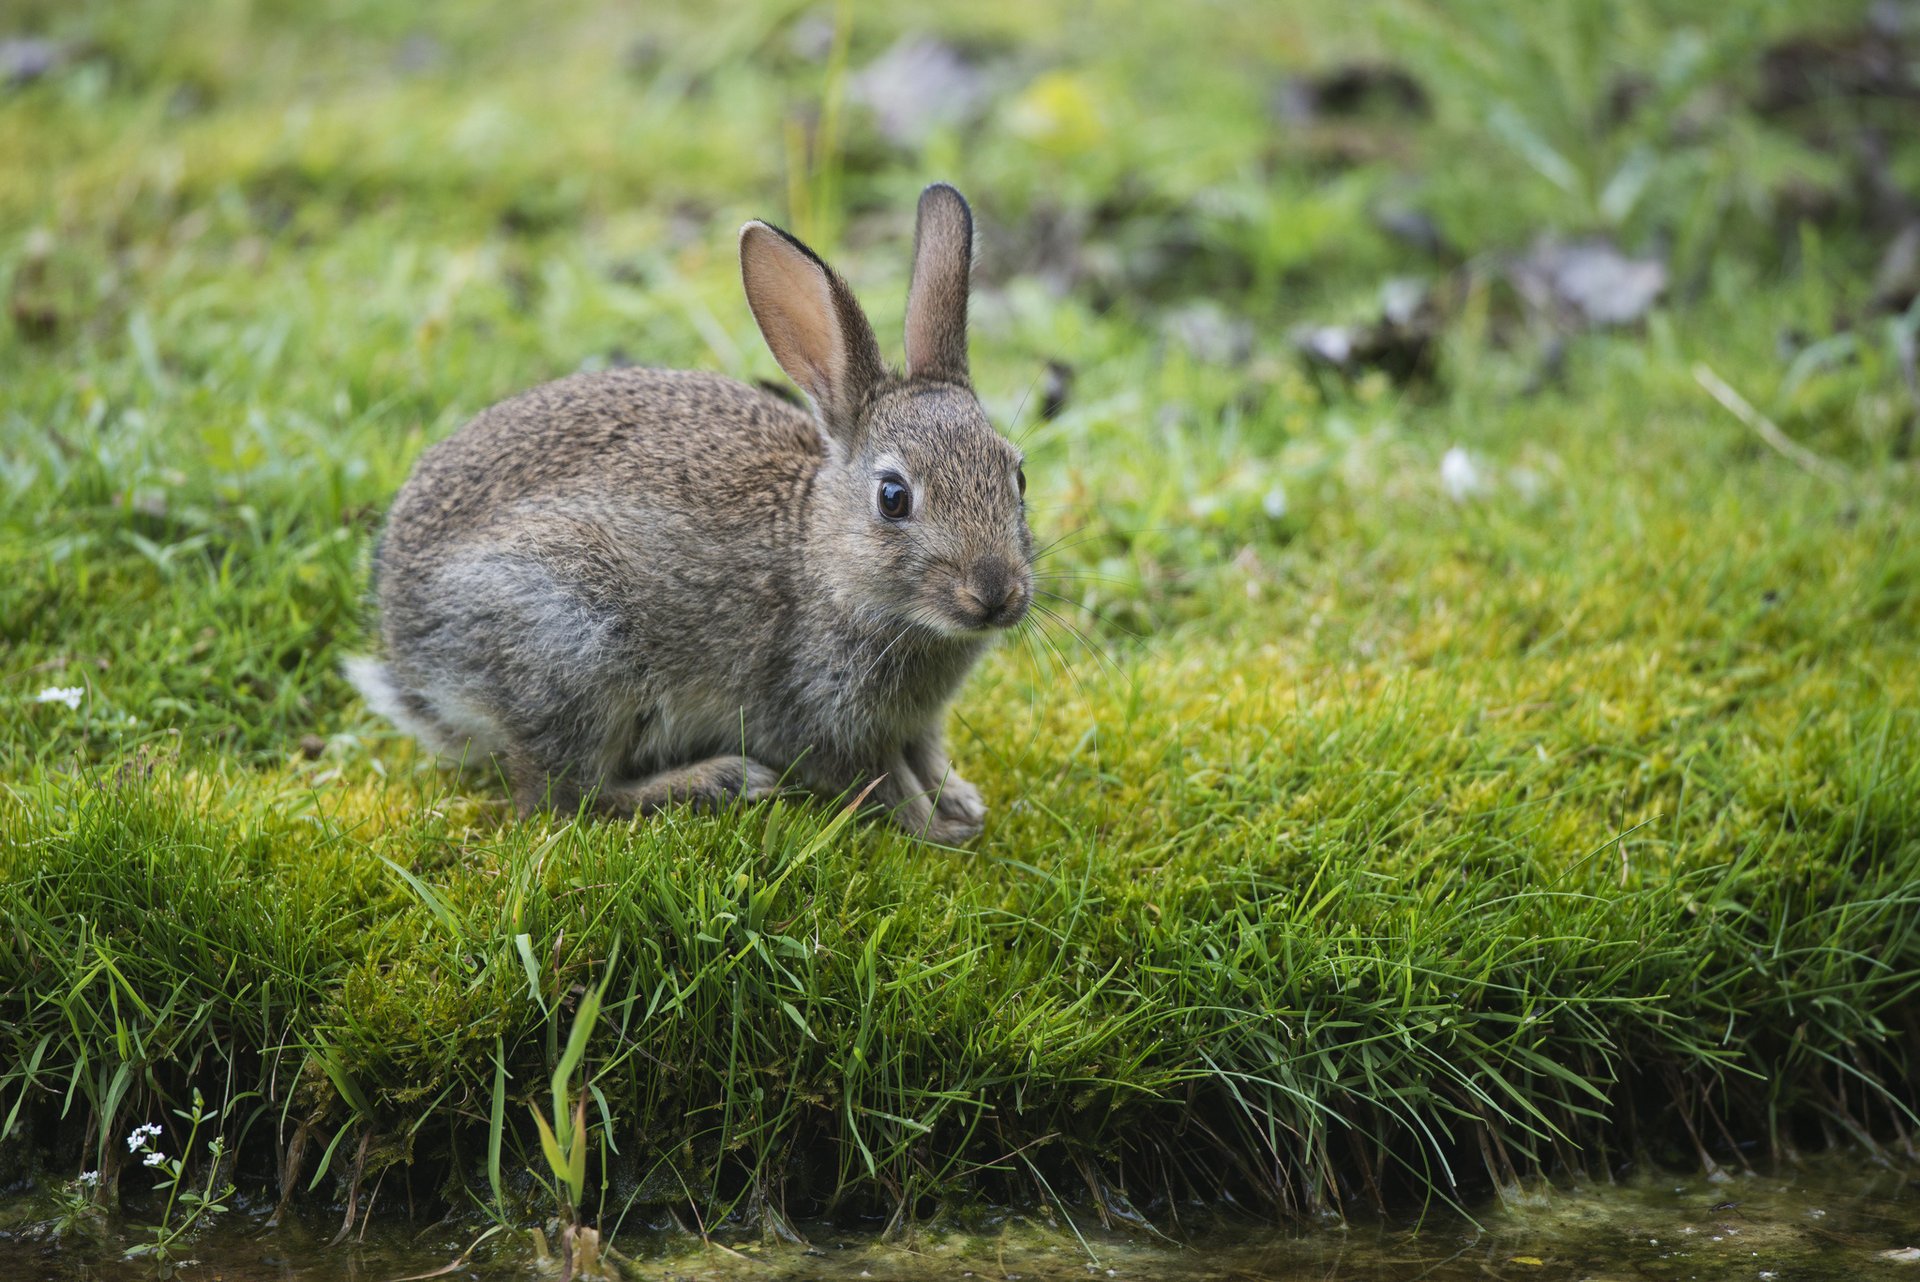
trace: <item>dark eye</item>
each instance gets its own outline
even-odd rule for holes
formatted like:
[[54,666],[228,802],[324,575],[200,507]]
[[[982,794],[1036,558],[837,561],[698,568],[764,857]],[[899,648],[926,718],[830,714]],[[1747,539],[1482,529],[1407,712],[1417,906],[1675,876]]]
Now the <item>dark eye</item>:
[[900,477],[889,474],[881,479],[878,491],[878,501],[881,514],[889,520],[898,521],[903,520],[910,514],[912,506],[911,491]]
[[1018,491],[1020,496],[1024,497],[1027,487],[1027,483],[1023,468],[1016,469],[1016,479]]

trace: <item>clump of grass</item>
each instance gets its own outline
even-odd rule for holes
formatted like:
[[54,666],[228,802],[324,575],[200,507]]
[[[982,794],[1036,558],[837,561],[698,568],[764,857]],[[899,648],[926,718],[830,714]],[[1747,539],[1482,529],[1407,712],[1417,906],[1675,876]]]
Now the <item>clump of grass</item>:
[[[383,25],[347,39],[290,10],[181,43],[160,3],[66,16],[106,78],[53,80],[0,101],[0,157],[36,159],[51,181],[1,197],[0,274],[34,263],[34,333],[0,348],[0,1143],[122,1186],[126,1130],[203,1092],[220,1109],[240,1185],[339,1206],[345,1233],[382,1208],[475,1209],[511,1225],[556,1220],[563,1248],[676,1216],[692,1231],[749,1222],[776,1236],[818,1210],[898,1224],[980,1196],[1173,1222],[1202,1200],[1284,1217],[1396,1200],[1460,1199],[1528,1173],[1647,1159],[1728,1164],[1830,1142],[1909,1145],[1920,945],[1920,569],[1897,328],[1782,368],[1778,333],[1858,303],[1871,242],[1809,230],[1793,276],[1728,247],[1640,331],[1576,337],[1558,389],[1520,399],[1528,357],[1463,324],[1433,389],[1315,386],[1262,327],[1245,362],[1202,360],[1169,339],[1151,302],[1016,276],[983,292],[975,369],[990,408],[1027,446],[1051,617],[987,663],[955,713],[957,752],[995,811],[970,852],[930,850],[811,802],[627,824],[513,817],[492,780],[440,771],[370,717],[342,683],[376,517],[420,448],[496,397],[580,365],[634,359],[771,374],[739,299],[727,228],[800,192],[863,282],[902,284],[906,217],[874,230],[936,159],[979,196],[985,254],[1026,234],[1023,216],[1142,175],[1108,210],[1209,208],[1244,270],[1208,278],[1229,315],[1294,320],[1397,252],[1348,213],[1399,179],[1377,158],[1322,196],[1316,157],[1273,145],[1260,85],[1283,50],[1254,5],[1076,29],[1044,97],[1075,96],[1077,128],[1045,135],[994,117],[913,157],[833,141],[862,127],[850,112],[807,158],[780,141],[792,111],[898,33],[840,20],[830,67],[785,65],[775,16],[736,23],[639,76],[608,51],[623,19],[584,5],[523,50],[504,12],[446,19],[441,70],[357,75]],[[1694,381],[1699,363],[1837,466],[1843,484],[1783,460]],[[975,48],[1032,43],[1032,5],[984,5],[942,17]],[[1418,129],[1437,200],[1468,180],[1457,118]],[[1042,422],[1025,390],[1049,358],[1077,366],[1072,397]],[[1457,445],[1484,483],[1451,499],[1438,461]],[[1297,18],[1329,46],[1353,35],[1333,9]],[[190,69],[205,96],[170,117],[165,97]],[[1254,30],[1251,65],[1221,69],[1217,48]],[[1313,205],[1310,241],[1278,235]]]

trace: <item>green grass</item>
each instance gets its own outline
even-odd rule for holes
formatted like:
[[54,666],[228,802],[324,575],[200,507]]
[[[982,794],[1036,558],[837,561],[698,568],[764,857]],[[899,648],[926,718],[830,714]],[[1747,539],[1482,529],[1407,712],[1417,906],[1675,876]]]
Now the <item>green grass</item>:
[[[1832,148],[1744,110],[1758,48],[1832,7],[1765,3],[1713,30],[1650,0],[1595,37],[1570,3],[1525,26],[1480,5],[1441,23],[1420,7],[1215,5],[1115,20],[1048,3],[951,6],[933,24],[1009,69],[984,122],[894,150],[849,108],[834,146],[806,149],[805,120],[845,84],[790,48],[791,7],[653,13],[659,36],[637,57],[640,18],[583,0],[532,26],[516,7],[148,3],[27,6],[23,23],[75,42],[74,65],[0,98],[0,278],[11,282],[0,365],[0,1166],[51,1181],[125,1162],[124,1133],[204,1089],[254,1194],[547,1213],[558,1196],[530,1118],[586,1101],[585,1216],[607,1231],[682,1213],[917,1215],[973,1196],[1175,1216],[1195,1197],[1281,1215],[1472,1192],[1525,1172],[1651,1158],[1731,1163],[1835,1140],[1906,1143],[1920,987],[1920,525],[1898,325],[1864,311],[1881,236],[1852,214],[1795,226],[1780,210],[1780,183],[1847,185]],[[364,635],[365,559],[380,513],[420,449],[499,396],[592,363],[624,358],[774,376],[738,290],[733,231],[749,215],[811,223],[894,340],[902,310],[912,195],[935,176],[973,195],[982,228],[975,376],[995,418],[1023,440],[1058,619],[998,651],[954,710],[956,755],[994,809],[969,851],[930,849],[812,802],[628,824],[515,819],[497,783],[440,771],[368,713],[338,674]],[[1367,217],[1385,202],[1417,203],[1483,265],[1548,227],[1674,247],[1675,290],[1639,329],[1570,336],[1560,382],[1529,390],[1552,336],[1483,271],[1463,293],[1433,386],[1314,379],[1293,360],[1288,327],[1366,313],[1381,277],[1434,270]],[[1405,57],[1435,99],[1433,119],[1275,124],[1265,104],[1277,73],[1355,54]],[[1721,110],[1683,138],[1643,121],[1624,139],[1591,123],[1616,71],[1652,64]],[[1165,336],[1166,308],[1211,301],[1252,327],[1246,364],[1207,363]],[[1836,469],[1836,480],[1784,459],[1701,388],[1703,363]],[[1827,332],[1854,317],[1843,360],[1788,364],[1778,335]],[[1078,370],[1068,408],[1040,422],[1034,385],[1049,358]],[[899,20],[855,5],[848,63],[883,51]],[[1439,460],[1469,450],[1487,490],[1450,498]],[[1034,246],[1041,223],[1082,229],[1076,270]],[[562,1063],[579,1002],[603,993],[581,1063]],[[395,53],[423,33],[435,55],[409,73]],[[1637,195],[1604,194],[1631,159]]]

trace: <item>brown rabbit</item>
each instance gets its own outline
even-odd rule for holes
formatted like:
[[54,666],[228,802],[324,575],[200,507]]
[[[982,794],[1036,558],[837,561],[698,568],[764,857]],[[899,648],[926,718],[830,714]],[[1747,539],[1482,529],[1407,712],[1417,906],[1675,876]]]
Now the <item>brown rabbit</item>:
[[812,416],[768,392],[710,373],[634,369],[570,376],[491,407],[423,456],[395,501],[374,564],[384,659],[350,659],[347,672],[373,708],[439,751],[500,758],[522,811],[591,802],[609,814],[645,813],[675,801],[709,805],[770,794],[784,779],[832,796],[865,786],[907,831],[955,844],[979,833],[986,808],[943,749],[944,709],[993,635],[1024,618],[1034,590],[1021,453],[992,427],[970,388],[966,340],[972,213],[954,188],[933,184],[921,195],[905,330],[905,376],[887,369],[869,322],[843,280],[794,237],[761,221],[743,226],[739,242],[746,298],[774,357],[813,402]]

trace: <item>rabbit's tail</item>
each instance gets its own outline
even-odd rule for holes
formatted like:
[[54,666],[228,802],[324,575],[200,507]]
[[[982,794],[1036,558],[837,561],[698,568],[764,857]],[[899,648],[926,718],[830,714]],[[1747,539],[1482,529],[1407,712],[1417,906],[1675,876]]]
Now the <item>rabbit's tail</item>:
[[368,656],[351,656],[344,660],[342,670],[348,681],[358,689],[363,698],[374,711],[397,722],[407,712],[385,662]]
[[431,746],[438,747],[446,737],[443,729],[421,713],[418,699],[409,697],[396,682],[387,664],[371,656],[351,656],[343,662],[343,673],[358,690],[369,707],[404,732]]
[[453,690],[418,690],[398,679],[386,662],[367,656],[352,656],[343,662],[343,672],[372,710],[392,722],[400,730],[439,754],[461,757],[497,751],[504,740],[492,718]]

